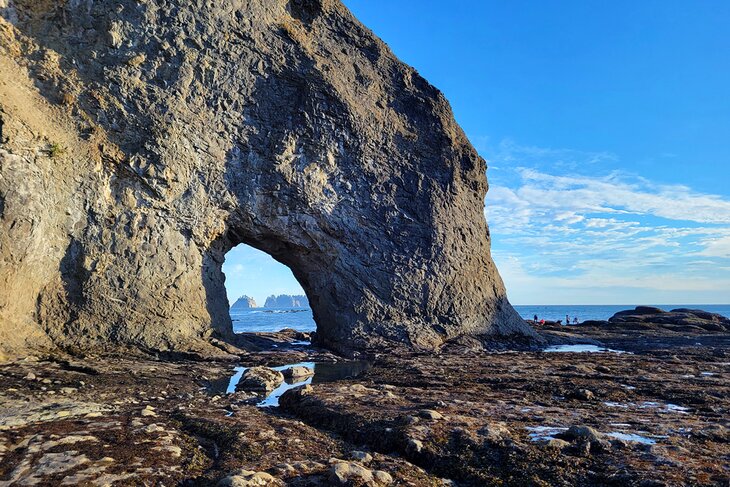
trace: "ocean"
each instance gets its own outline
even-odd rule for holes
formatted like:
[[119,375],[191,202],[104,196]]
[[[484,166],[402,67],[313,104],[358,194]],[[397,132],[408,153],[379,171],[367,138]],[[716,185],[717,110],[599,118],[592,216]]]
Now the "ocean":
[[[231,312],[234,332],[274,332],[286,328],[290,328],[308,333],[317,329],[310,309],[294,309],[259,308],[254,309]],[[566,314],[570,316],[572,320],[576,316],[580,321],[593,320],[606,320],[619,311],[633,309],[636,305],[516,305],[515,308],[524,319],[532,319],[535,314],[540,319],[555,321],[565,319]],[[730,317],[730,305],[655,305],[666,310],[681,308],[700,309]]]

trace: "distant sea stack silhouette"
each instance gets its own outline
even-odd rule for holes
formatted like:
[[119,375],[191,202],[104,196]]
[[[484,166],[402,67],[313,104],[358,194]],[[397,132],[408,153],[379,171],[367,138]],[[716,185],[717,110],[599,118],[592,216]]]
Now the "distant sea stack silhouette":
[[273,295],[266,298],[265,307],[270,308],[309,308],[310,306],[306,296],[300,295],[281,295],[277,296]]
[[244,295],[239,298],[231,307],[231,311],[241,310],[245,309],[258,308],[256,301],[252,298],[248,296]]
[[185,0],[81,0],[66,2],[22,1],[6,2],[0,10],[0,104],[0,346],[7,352],[57,346],[73,350],[133,345],[146,350],[205,350],[211,336],[233,339],[222,266],[226,252],[241,242],[262,250],[289,267],[308,295],[317,328],[316,342],[339,351],[401,345],[428,351],[460,336],[535,336],[509,303],[491,256],[489,234],[483,211],[486,191],[485,163],[466,138],[442,93],[403,63],[337,0],[216,2]]

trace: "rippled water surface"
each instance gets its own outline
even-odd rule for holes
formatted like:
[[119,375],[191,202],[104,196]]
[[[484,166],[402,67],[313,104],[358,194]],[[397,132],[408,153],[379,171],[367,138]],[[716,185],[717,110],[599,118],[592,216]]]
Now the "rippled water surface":
[[[258,308],[231,312],[235,332],[275,332],[285,328],[291,328],[304,332],[311,332],[317,329],[310,309],[278,308]],[[543,305],[537,306],[519,305],[514,307],[524,319],[532,319],[536,314],[540,319],[553,320],[565,320],[566,315],[570,316],[571,320],[576,317],[581,321],[592,320],[607,320],[617,312],[628,309],[633,309],[636,305]],[[679,308],[701,309],[726,316],[730,316],[730,305],[658,305],[661,309],[669,310]]]

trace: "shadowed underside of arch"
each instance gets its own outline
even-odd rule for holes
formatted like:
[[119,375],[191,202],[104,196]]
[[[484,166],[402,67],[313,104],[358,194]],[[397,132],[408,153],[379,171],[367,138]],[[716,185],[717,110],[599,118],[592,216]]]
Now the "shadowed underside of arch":
[[0,147],[0,268],[0,335],[9,350],[49,343],[77,349],[122,344],[158,350],[192,350],[212,335],[230,339],[232,332],[221,266],[225,253],[240,242],[252,245],[290,267],[308,295],[318,327],[317,342],[337,350],[378,348],[396,343],[431,350],[461,335],[534,335],[509,304],[489,251],[489,235],[482,209],[486,190],[485,165],[455,122],[446,99],[411,68],[398,61],[386,47],[336,0],[219,2],[204,6],[191,0],[83,0],[44,3],[16,0],[0,18],[0,106],[5,140]]

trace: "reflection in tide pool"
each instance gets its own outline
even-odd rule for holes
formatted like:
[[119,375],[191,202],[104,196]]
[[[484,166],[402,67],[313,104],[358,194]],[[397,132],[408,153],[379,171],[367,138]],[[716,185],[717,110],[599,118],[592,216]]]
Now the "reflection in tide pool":
[[[293,367],[302,366],[314,370],[314,375],[297,381],[288,379],[255,405],[259,407],[278,407],[279,399],[286,391],[309,384],[323,383],[356,378],[366,371],[371,365],[366,361],[342,361],[340,362],[301,362],[270,368],[280,372]],[[223,393],[230,394],[235,393],[238,385],[247,367],[234,367],[234,373],[223,390],[221,381],[215,382],[209,390],[211,394]]]
[[643,444],[652,445],[656,443],[656,441],[652,439],[633,433],[611,432],[606,434],[607,436],[612,438],[629,442],[633,442]]
[[547,347],[544,351],[547,352],[562,352],[585,353],[600,353],[604,352],[613,353],[628,353],[628,352],[601,347],[595,345],[585,344],[574,344],[572,345],[560,345]]

